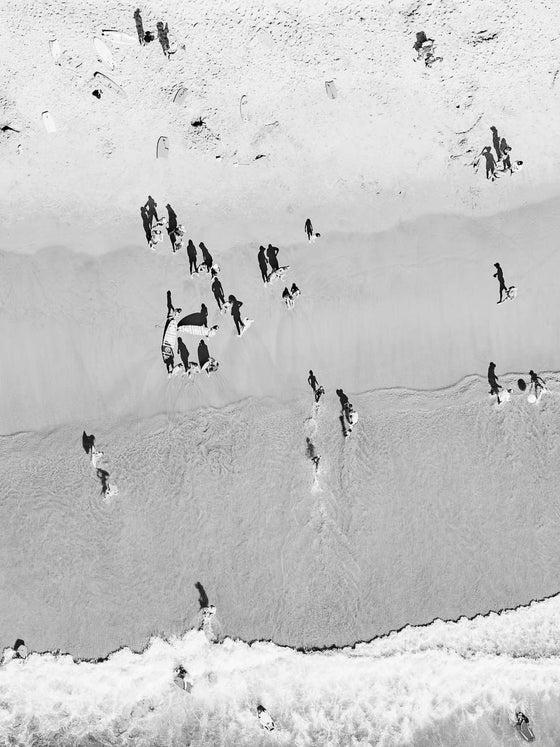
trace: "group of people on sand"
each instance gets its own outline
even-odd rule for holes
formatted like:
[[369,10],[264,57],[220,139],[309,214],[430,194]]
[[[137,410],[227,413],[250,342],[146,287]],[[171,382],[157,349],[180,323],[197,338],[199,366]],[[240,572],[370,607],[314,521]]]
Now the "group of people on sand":
[[[490,388],[490,394],[496,397],[498,405],[504,400],[503,389],[495,372],[496,364],[491,361],[488,368],[488,381]],[[538,401],[539,397],[546,389],[546,381],[533,370],[531,369],[528,374],[530,378],[529,384],[530,390],[535,400]],[[519,390],[524,391],[527,387],[525,380],[521,378],[518,381]],[[513,389],[507,389],[508,394],[506,398],[508,398]]]
[[[512,149],[507,142],[505,137],[500,137],[497,128],[491,125],[492,140],[496,158],[492,152],[492,146],[488,145],[484,147],[472,164],[477,173],[481,159],[485,158],[486,174],[486,178],[493,181],[500,176],[508,172],[512,175],[514,173],[521,170],[523,166],[523,161],[517,160],[512,163],[511,154]],[[501,165],[500,169],[496,168]]]

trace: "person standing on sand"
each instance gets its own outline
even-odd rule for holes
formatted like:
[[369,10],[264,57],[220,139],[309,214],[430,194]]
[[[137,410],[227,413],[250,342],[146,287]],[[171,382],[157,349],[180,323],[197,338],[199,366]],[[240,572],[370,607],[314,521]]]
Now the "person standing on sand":
[[499,285],[499,299],[498,304],[503,302],[506,298],[503,298],[504,291],[507,299],[508,293],[508,289],[505,283],[502,269],[499,263],[495,262],[494,265],[496,271],[493,276],[498,279]]
[[268,247],[266,251],[271,270],[271,274],[279,269],[279,264],[277,258],[278,253],[279,249],[273,246],[269,243]]
[[135,21],[138,38],[141,46],[145,45],[143,22],[142,19],[140,9],[136,9],[134,13],[134,17]]
[[240,309],[243,303],[237,300],[234,295],[229,295],[228,300],[231,305],[231,314],[233,318],[236,328],[238,336],[241,336],[241,333],[245,325],[241,319]]
[[265,285],[268,281],[268,268],[267,261],[265,253],[265,248],[261,245],[257,256],[258,258],[258,262],[261,273],[262,278]]
[[212,269],[213,280],[211,286],[212,291],[217,303],[220,310],[222,309],[222,305],[225,303],[225,299],[222,285],[220,281],[216,272]]
[[196,247],[190,238],[187,245],[187,254],[189,261],[189,271],[191,276],[198,271],[197,262],[197,254]]
[[310,218],[307,218],[305,224],[305,232],[309,241],[311,241],[313,237],[314,233],[313,226],[311,221]]
[[488,370],[488,380],[490,387],[490,394],[496,395],[498,404],[500,404],[500,400],[499,393],[502,388],[498,382],[498,378],[495,373],[495,362],[490,362]]

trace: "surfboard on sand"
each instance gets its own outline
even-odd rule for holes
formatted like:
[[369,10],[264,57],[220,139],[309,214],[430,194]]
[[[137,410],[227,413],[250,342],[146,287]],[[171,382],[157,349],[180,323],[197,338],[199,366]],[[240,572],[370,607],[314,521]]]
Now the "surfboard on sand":
[[57,128],[54,120],[52,116],[49,111],[43,111],[42,116],[43,122],[47,132],[52,133],[56,132]]
[[49,45],[51,54],[54,60],[57,64],[62,54],[62,50],[60,44],[57,39],[49,40]]
[[101,31],[101,35],[106,38],[113,43],[118,44],[125,46],[134,46],[137,42],[136,38],[128,34],[112,29],[104,29]]
[[248,97],[244,93],[240,100],[240,116],[243,121],[248,121],[249,118],[248,113]]
[[325,87],[327,95],[329,98],[334,99],[337,97],[337,92],[334,80],[330,80],[332,81],[326,81],[325,83]]
[[156,158],[160,159],[163,158],[167,158],[169,153],[169,141],[166,136],[162,136],[157,140],[156,153]]
[[182,87],[180,87],[176,92],[173,99],[173,102],[179,105],[183,102],[188,92],[186,88]]
[[94,72],[94,79],[101,87],[101,88],[110,90],[114,93],[124,98],[127,98],[127,95],[123,88],[103,73],[99,72]]
[[111,52],[105,43],[100,39],[94,36],[93,42],[94,46],[97,56],[98,60],[106,66],[110,71],[114,70],[114,63],[113,58]]

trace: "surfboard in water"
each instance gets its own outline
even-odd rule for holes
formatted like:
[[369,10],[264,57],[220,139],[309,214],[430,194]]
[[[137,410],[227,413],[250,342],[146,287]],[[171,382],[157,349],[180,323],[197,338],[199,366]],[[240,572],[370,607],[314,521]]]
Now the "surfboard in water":
[[114,70],[114,63],[112,55],[109,49],[105,43],[99,38],[95,37],[93,40],[94,47],[97,55],[98,60],[104,64],[110,71]]
[[158,140],[156,148],[156,156],[158,159],[163,158],[167,158],[169,153],[169,139],[165,136],[161,136]]
[[249,117],[248,112],[248,97],[244,94],[240,100],[240,116],[243,121],[248,121]]

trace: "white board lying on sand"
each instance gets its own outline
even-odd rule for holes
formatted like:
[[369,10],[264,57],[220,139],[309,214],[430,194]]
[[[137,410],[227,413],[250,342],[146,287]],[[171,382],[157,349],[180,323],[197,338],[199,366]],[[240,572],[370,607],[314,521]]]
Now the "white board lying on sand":
[[57,39],[49,40],[49,45],[51,54],[55,62],[58,62],[62,54],[62,50],[60,44]]
[[173,99],[174,103],[178,104],[182,104],[182,103],[188,92],[186,88],[182,87],[180,88],[179,88],[175,94]]
[[156,148],[156,158],[167,158],[169,153],[169,139],[165,136],[161,136],[158,140]]
[[97,55],[98,60],[106,66],[110,70],[114,70],[114,63],[112,55],[109,49],[105,43],[99,38],[95,37],[93,40],[94,47]]
[[326,81],[325,83],[325,87],[328,98],[335,99],[337,95],[336,87],[333,79],[330,81]]
[[218,325],[214,325],[211,327],[195,325],[184,325],[178,324],[178,330],[179,334],[184,333],[193,335],[201,337],[213,337],[216,333],[218,329]]
[[123,88],[116,83],[106,75],[100,72],[94,72],[94,78],[99,85],[104,89],[110,90],[123,98],[127,98],[127,95]]
[[120,31],[111,29],[104,29],[101,31],[101,35],[111,41],[112,43],[129,46],[135,45],[137,41],[136,37],[134,37]]
[[240,116],[243,121],[248,121],[249,118],[248,113],[248,97],[244,94],[240,100]]
[[42,116],[43,122],[47,132],[52,133],[56,132],[57,130],[55,122],[52,116],[49,111],[43,111]]

